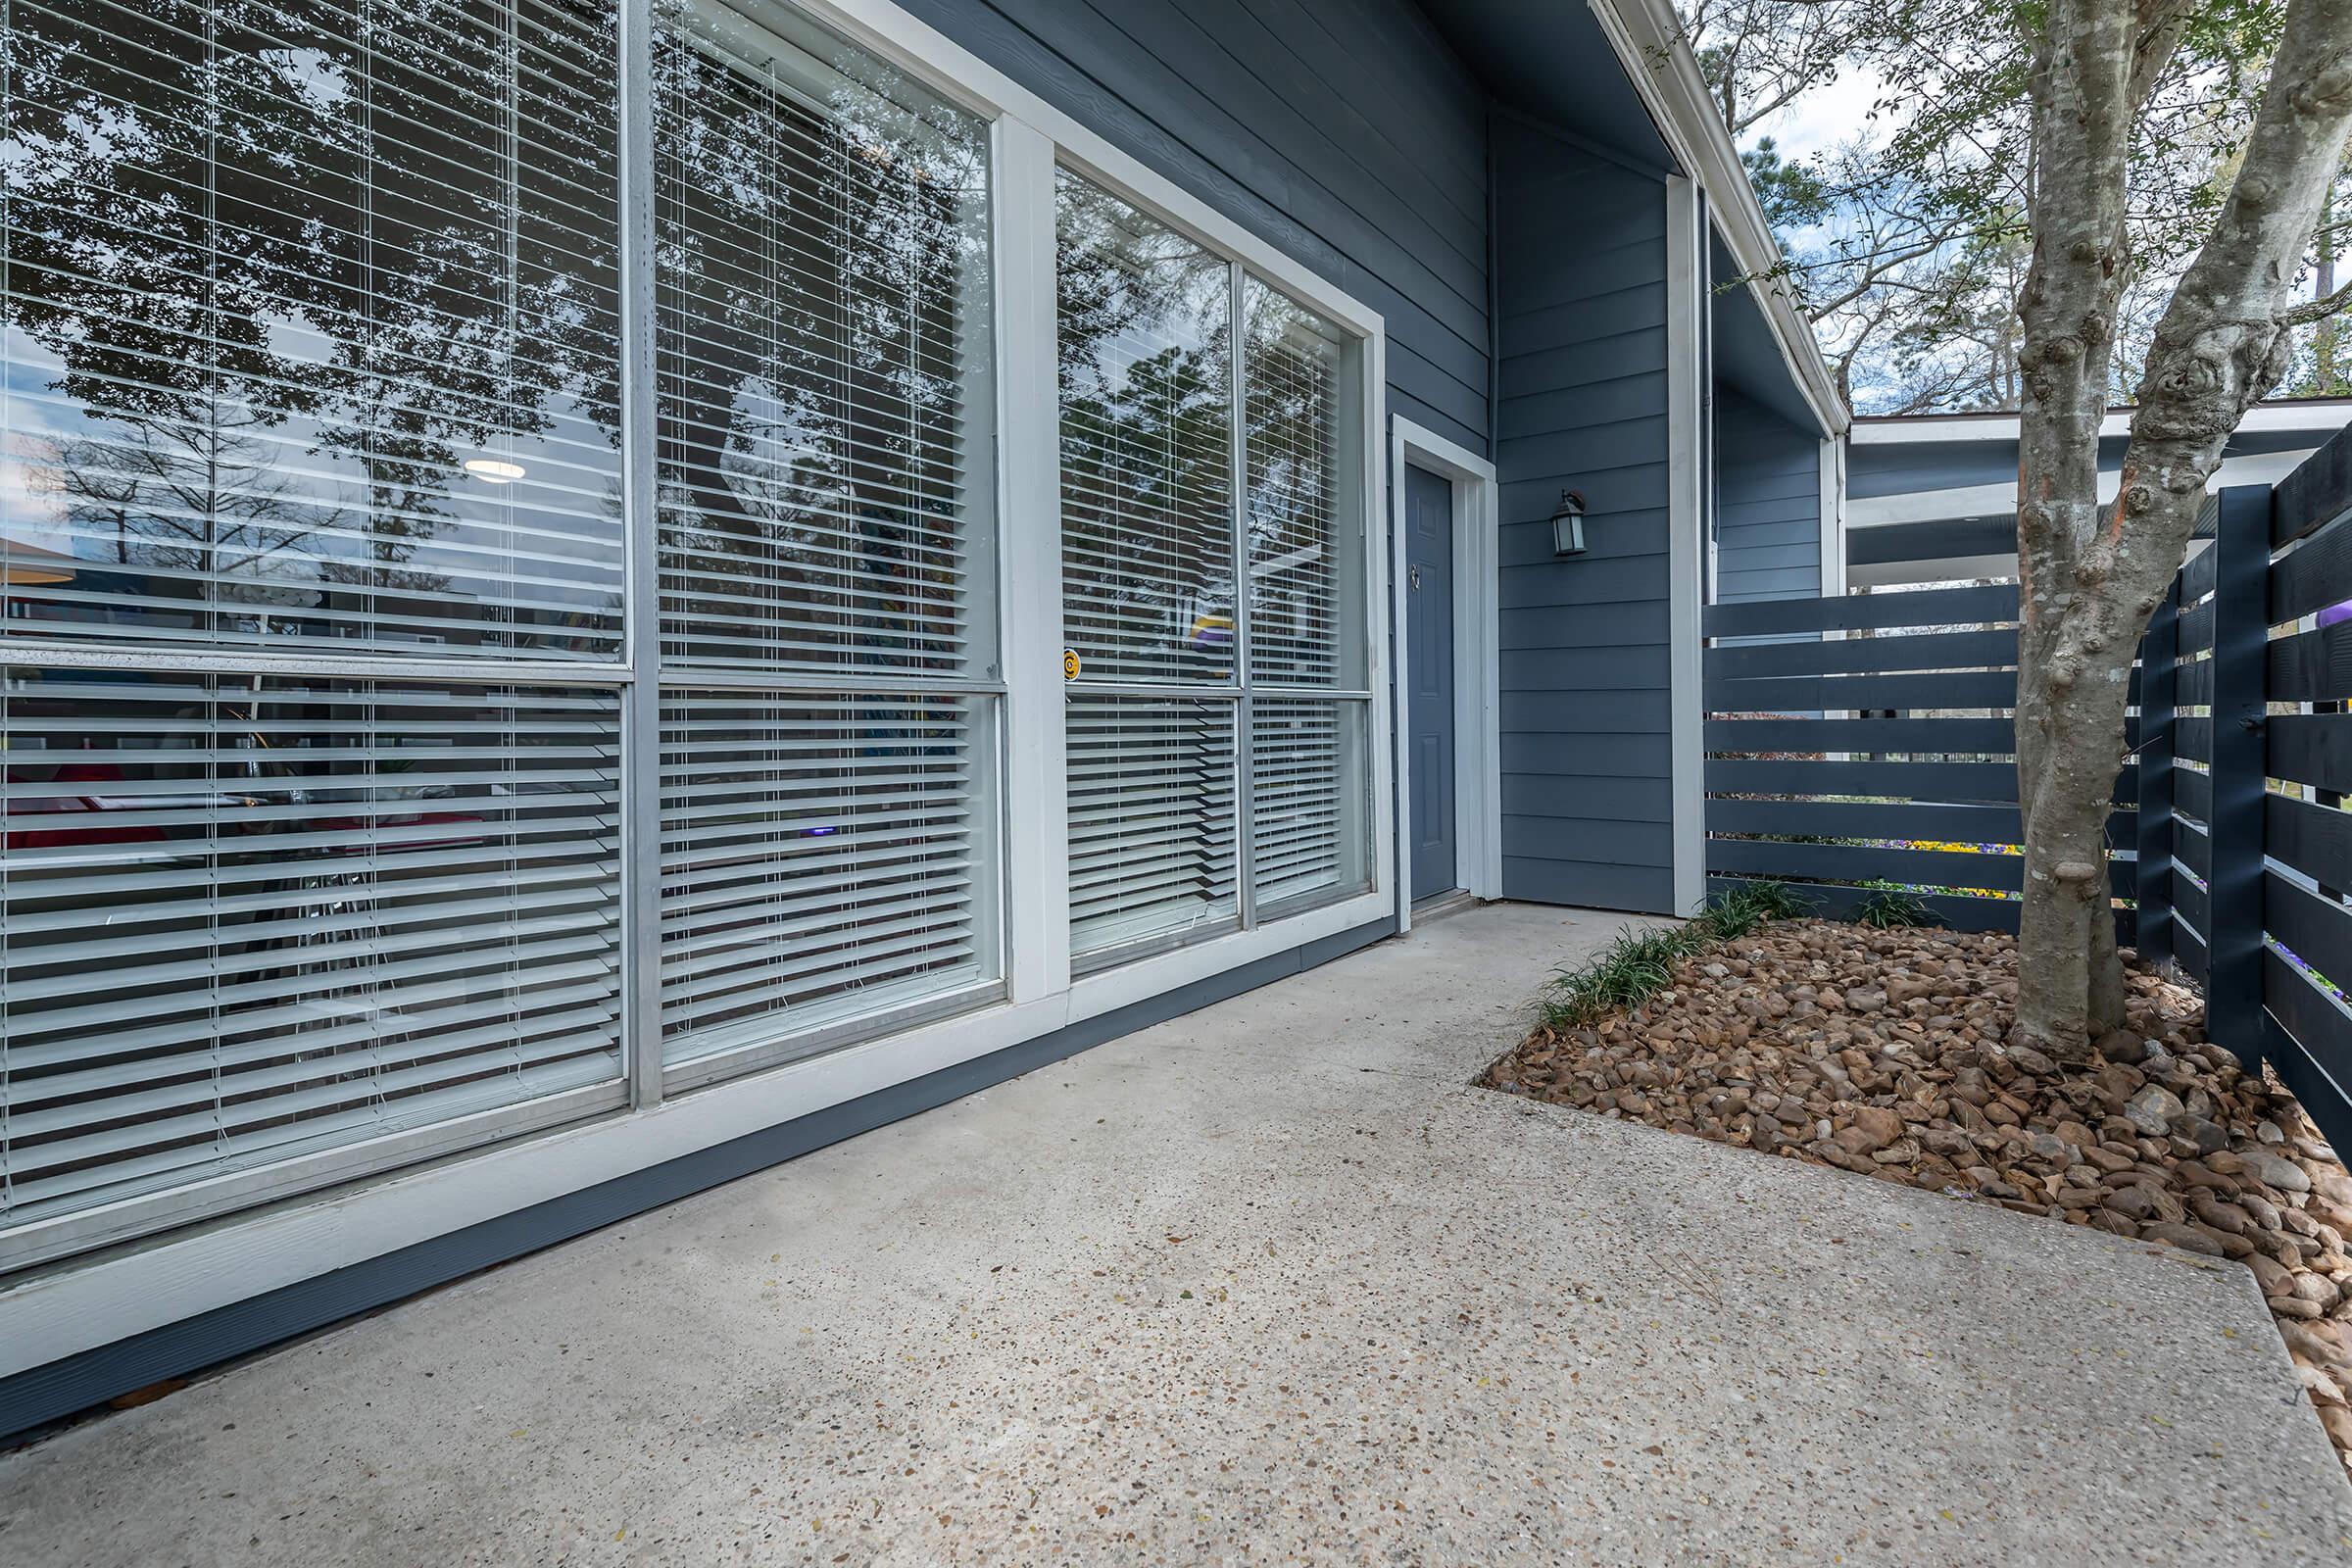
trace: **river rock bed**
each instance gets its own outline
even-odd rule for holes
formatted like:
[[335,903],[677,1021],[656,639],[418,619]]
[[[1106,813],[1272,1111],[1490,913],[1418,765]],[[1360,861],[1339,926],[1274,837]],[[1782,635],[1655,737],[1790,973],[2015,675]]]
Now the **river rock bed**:
[[2205,1038],[2196,992],[2132,964],[2128,977],[2127,1027],[2103,1038],[2090,1064],[2066,1068],[2034,1050],[2005,1046],[2017,985],[2014,938],[1798,920],[1775,923],[1684,960],[1671,986],[1629,1014],[1591,1029],[1538,1030],[1482,1075],[1484,1086],[2080,1225],[2242,1262],[2255,1274],[2305,1387],[2348,1470],[2352,1455],[2352,1177],[2288,1094]]

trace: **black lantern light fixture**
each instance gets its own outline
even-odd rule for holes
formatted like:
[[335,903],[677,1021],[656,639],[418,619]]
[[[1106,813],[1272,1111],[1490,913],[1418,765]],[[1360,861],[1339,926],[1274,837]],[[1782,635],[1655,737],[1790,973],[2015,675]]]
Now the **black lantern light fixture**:
[[1577,490],[1563,489],[1557,506],[1550,516],[1554,556],[1563,558],[1583,555],[1587,549],[1583,527],[1586,511],[1585,500]]

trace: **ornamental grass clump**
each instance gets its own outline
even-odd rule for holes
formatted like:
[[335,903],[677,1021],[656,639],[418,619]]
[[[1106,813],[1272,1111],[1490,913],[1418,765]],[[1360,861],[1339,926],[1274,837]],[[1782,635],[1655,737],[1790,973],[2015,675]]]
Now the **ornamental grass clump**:
[[1932,924],[1932,911],[1925,902],[1906,888],[1891,884],[1877,886],[1857,908],[1854,918],[1857,923],[1883,930]]
[[1798,917],[1809,909],[1805,902],[1781,883],[1746,881],[1714,897],[1697,915],[1683,925],[1645,930],[1626,929],[1584,965],[1560,971],[1539,1005],[1542,1026],[1554,1031],[1592,1026],[1616,1013],[1633,1009],[1669,985],[1681,960],[1719,943],[1746,936],[1770,920]]

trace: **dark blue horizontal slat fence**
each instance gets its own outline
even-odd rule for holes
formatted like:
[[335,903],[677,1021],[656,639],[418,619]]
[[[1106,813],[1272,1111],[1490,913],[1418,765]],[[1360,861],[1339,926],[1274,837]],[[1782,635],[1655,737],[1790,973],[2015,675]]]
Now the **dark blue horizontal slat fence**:
[[[1710,876],[1725,884],[1744,877],[1796,883],[1824,912],[1851,914],[1875,895],[1893,889],[1925,905],[1935,918],[1961,930],[2016,930],[2022,871],[2012,718],[2016,687],[2018,591],[2013,583],[1712,607],[1706,613],[1705,747]],[[2119,896],[2137,897],[2131,852],[2137,843],[2136,767],[2126,766],[2110,840],[2122,852],[2114,869]],[[2132,911],[2118,911],[2127,941],[2132,930]]]
[[[2352,1143],[2352,618],[2320,627],[2316,615],[2352,600],[2352,431],[2333,440],[2277,488],[2233,487],[2209,501],[2195,553],[2151,619],[2132,680],[2132,756],[2120,770],[2109,841],[2120,937],[2205,987],[2213,1036],[2247,1058],[2267,1061],[2339,1149]],[[1710,887],[1767,878],[1795,886],[1829,915],[1851,915],[1891,890],[1918,901],[1935,920],[1962,930],[2016,930],[2023,866],[2013,750],[2018,597],[2012,584],[1713,606],[1705,617],[1705,745]]]
[[[2260,607],[2240,612],[2257,641],[2234,716],[2224,710],[2231,672],[2216,651],[2214,724],[2217,749],[2236,737],[2247,755],[2235,768],[2217,757],[2210,807],[2214,901],[2210,991],[2216,1035],[2243,1054],[2263,1056],[2339,1151],[2352,1152],[2352,1019],[2341,988],[2352,984],[2352,818],[2342,799],[2352,787],[2352,716],[2342,711],[2352,692],[2352,620],[2318,627],[2315,617],[2352,600],[2352,443],[2341,432],[2272,491],[2250,489],[2222,492],[2214,572],[2225,630],[2230,584]],[[2250,889],[2233,908],[2222,906],[2226,884]]]

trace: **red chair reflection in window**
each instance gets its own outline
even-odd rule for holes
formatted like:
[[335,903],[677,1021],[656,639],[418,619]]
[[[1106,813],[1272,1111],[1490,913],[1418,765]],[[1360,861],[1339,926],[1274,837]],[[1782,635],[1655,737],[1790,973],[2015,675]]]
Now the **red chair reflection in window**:
[[67,786],[120,784],[125,781],[120,765],[101,760],[61,764],[47,783],[56,793],[41,795],[17,795],[18,775],[11,770],[5,847],[12,851],[161,842],[167,837],[162,827],[139,820],[139,812],[181,804],[173,798],[110,792],[104,789],[73,790]]

